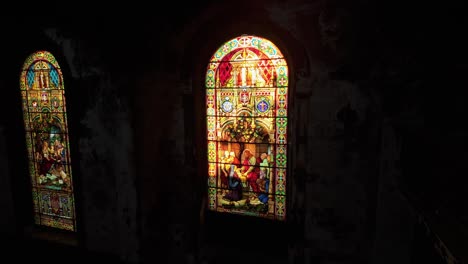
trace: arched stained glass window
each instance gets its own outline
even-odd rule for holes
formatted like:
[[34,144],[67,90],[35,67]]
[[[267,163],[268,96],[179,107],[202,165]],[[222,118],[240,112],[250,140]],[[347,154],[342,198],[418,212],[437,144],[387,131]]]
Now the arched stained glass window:
[[35,224],[52,227],[76,232],[75,212],[70,155],[64,85],[62,72],[56,60],[52,54],[46,51],[38,51],[29,56],[24,63],[21,74],[20,81],[24,121],[26,133],[26,141],[29,164],[29,172],[31,179]]
[[270,41],[260,37],[243,35],[225,42],[215,53],[209,62],[205,81],[206,89],[208,164],[208,198],[210,210],[284,220],[286,209],[287,140],[288,80],[288,66],[280,50]]

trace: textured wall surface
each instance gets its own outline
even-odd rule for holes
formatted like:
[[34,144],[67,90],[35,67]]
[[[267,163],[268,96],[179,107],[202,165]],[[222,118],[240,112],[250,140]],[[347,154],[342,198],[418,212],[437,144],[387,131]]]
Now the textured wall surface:
[[[203,1],[191,4],[183,10],[171,2],[164,12],[144,13],[152,8],[146,5],[116,6],[117,10],[139,14],[132,19],[113,13],[77,6],[77,14],[62,12],[27,23],[14,15],[10,20],[8,52],[0,80],[1,87],[12,100],[0,105],[0,202],[2,210],[1,225],[4,232],[31,227],[30,199],[21,112],[18,88],[18,69],[27,55],[38,49],[48,50],[56,56],[64,72],[77,206],[79,243],[88,250],[113,255],[126,262],[191,263],[217,263],[224,261],[251,263],[411,263],[425,251],[413,244],[420,243],[417,229],[422,215],[454,257],[462,258],[464,250],[455,234],[466,235],[466,181],[457,176],[466,170],[466,130],[460,125],[466,113],[465,92],[431,93],[430,86],[453,87],[465,82],[463,61],[455,62],[434,74],[434,64],[448,62],[433,53],[426,36],[432,28],[425,24],[425,16],[415,20],[413,7],[400,8],[397,3],[385,1],[378,5],[367,0],[355,4],[333,0],[299,1],[240,1],[235,8],[227,2]],[[261,231],[263,222],[255,219],[239,220],[252,228],[239,235],[243,243],[235,244],[224,224],[239,221],[236,217],[219,219],[205,212],[206,192],[205,169],[202,161],[206,158],[204,122],[204,76],[209,57],[226,40],[243,33],[264,36],[277,44],[285,55],[290,68],[288,204],[287,219],[273,239],[258,238],[255,231]],[[445,49],[450,56],[461,56],[458,41],[453,50]],[[267,245],[270,251],[262,252],[260,245]],[[441,123],[446,129],[434,128]]]

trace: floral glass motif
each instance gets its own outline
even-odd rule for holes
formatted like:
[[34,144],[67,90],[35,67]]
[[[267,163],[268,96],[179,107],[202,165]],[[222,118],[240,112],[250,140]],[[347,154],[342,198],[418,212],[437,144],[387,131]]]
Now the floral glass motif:
[[71,231],[76,231],[75,211],[70,154],[65,96],[63,77],[60,67],[53,55],[46,51],[38,51],[28,57],[23,66],[20,79],[24,123],[26,132],[26,142],[29,164],[29,173],[31,178],[35,219],[35,224]]
[[288,66],[280,50],[270,41],[260,37],[243,35],[227,41],[212,56],[208,65],[205,79],[206,93],[208,164],[208,192],[209,210],[241,214],[281,220],[285,220],[286,204],[287,142],[287,126]]

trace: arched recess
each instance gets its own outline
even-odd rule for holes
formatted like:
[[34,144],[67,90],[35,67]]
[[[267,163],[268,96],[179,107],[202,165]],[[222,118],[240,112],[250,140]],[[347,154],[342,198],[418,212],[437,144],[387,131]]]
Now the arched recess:
[[274,43],[262,37],[251,35],[241,35],[222,44],[211,58],[207,67],[205,80],[208,164],[208,208],[213,211],[248,215],[280,220],[285,220],[286,214],[287,147],[288,115],[288,66],[282,53]]
[[46,51],[37,51],[29,56],[25,61],[22,68],[20,79],[20,84],[25,132],[29,166],[29,173],[31,182],[34,214],[34,221],[37,225],[51,227],[71,231],[76,231],[75,205],[74,197],[70,151],[64,83],[62,71],[54,56]]

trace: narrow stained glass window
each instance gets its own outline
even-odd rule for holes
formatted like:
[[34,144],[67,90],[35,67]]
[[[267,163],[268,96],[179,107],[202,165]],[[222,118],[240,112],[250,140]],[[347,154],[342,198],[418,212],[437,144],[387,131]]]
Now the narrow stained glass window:
[[52,227],[65,230],[76,231],[75,213],[71,166],[70,161],[70,147],[69,143],[64,85],[62,72],[56,60],[52,54],[46,51],[40,51],[34,53],[27,58],[22,69],[20,81],[24,122],[26,133],[26,142],[29,164],[29,172],[31,181],[35,223],[39,225]]
[[211,58],[207,70],[205,82],[206,89],[208,163],[208,198],[210,210],[284,220],[286,209],[287,138],[288,66],[280,50],[270,41],[261,37],[244,35],[230,40],[222,45]]

